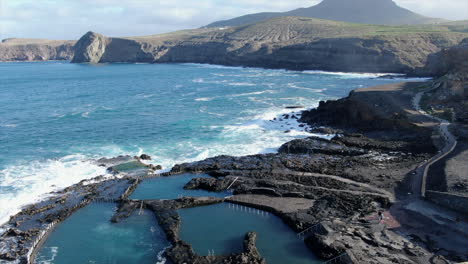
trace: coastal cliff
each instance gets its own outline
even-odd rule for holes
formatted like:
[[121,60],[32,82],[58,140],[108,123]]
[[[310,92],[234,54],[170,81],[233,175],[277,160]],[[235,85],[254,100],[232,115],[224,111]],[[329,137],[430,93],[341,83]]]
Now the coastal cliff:
[[[159,35],[130,38],[109,38],[90,32],[83,36],[75,47],[75,55],[73,62],[82,62],[100,63],[113,62],[182,63],[204,63],[234,66],[244,66],[270,68],[281,68],[297,70],[313,70],[367,72],[393,72],[428,76],[432,74],[426,66],[431,55],[438,53],[445,49],[459,44],[468,35],[461,29],[454,30],[448,26],[398,27],[354,24],[316,19],[293,17],[282,17],[246,26],[223,29],[212,28],[183,31]],[[92,52],[97,49],[101,52]]]
[[118,62],[137,63],[203,63],[224,65],[301,70],[316,70],[354,72],[385,72],[400,73],[418,76],[434,76],[441,70],[439,61],[445,51],[459,44],[468,37],[468,21],[435,25],[411,26],[388,26],[357,24],[301,17],[280,17],[245,26],[222,28],[208,28],[179,31],[165,34],[127,38],[108,37],[92,32],[86,33],[78,42],[41,40],[15,39],[4,40],[0,45],[0,61],[25,61],[70,60],[75,63],[111,63]]
[[57,41],[51,40],[29,39],[5,39],[0,44],[0,61],[36,61],[59,60],[69,60],[74,56],[73,49],[75,41]]

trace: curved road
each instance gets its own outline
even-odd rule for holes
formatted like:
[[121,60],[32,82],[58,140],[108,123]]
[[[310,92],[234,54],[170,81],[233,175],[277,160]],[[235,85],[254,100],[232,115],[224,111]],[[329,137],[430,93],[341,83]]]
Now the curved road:
[[412,103],[414,108],[420,113],[432,119],[437,121],[439,124],[439,131],[442,137],[444,137],[445,143],[446,143],[443,149],[439,150],[438,154],[422,164],[415,170],[415,174],[412,180],[411,184],[411,188],[413,195],[420,197],[424,197],[426,192],[426,187],[427,177],[428,171],[431,165],[445,157],[451,153],[455,148],[457,144],[456,138],[449,130],[450,122],[446,120],[430,115],[424,111],[420,107],[420,102],[422,97],[424,93],[428,92],[437,88],[437,87],[420,92],[414,96]]

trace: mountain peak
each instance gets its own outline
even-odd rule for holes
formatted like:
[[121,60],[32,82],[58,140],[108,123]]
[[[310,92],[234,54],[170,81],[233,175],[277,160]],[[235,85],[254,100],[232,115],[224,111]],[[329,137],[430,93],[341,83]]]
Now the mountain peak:
[[261,13],[248,15],[228,20],[216,22],[209,25],[206,27],[213,27],[236,26],[258,22],[276,17],[287,16],[295,16],[315,18],[356,23],[371,24],[403,25],[406,24],[428,24],[443,21],[441,20],[423,16],[401,7],[391,0],[323,0],[322,2],[314,6],[307,8],[301,8],[286,12]]

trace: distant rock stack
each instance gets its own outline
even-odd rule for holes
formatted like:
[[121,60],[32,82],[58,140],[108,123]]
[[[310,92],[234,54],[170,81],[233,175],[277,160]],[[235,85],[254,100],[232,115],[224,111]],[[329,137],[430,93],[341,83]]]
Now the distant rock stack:
[[80,39],[76,44],[74,48],[74,56],[71,63],[100,63],[101,59],[106,51],[106,49],[109,39],[102,35],[97,33],[92,32],[88,32],[82,37]]

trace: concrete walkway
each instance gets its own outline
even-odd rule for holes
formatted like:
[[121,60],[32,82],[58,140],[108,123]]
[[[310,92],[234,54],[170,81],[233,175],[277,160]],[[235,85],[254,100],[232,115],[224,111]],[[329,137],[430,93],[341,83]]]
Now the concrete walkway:
[[426,112],[422,110],[420,106],[420,102],[424,94],[425,93],[438,88],[436,87],[417,93],[412,100],[413,107],[421,114],[438,122],[439,124],[439,131],[441,135],[445,140],[445,144],[444,148],[440,150],[438,154],[422,164],[417,168],[411,182],[411,186],[412,194],[419,197],[425,197],[427,179],[427,175],[431,165],[435,163],[448,155],[455,149],[458,143],[455,136],[449,131],[450,122],[446,120],[430,115]]

